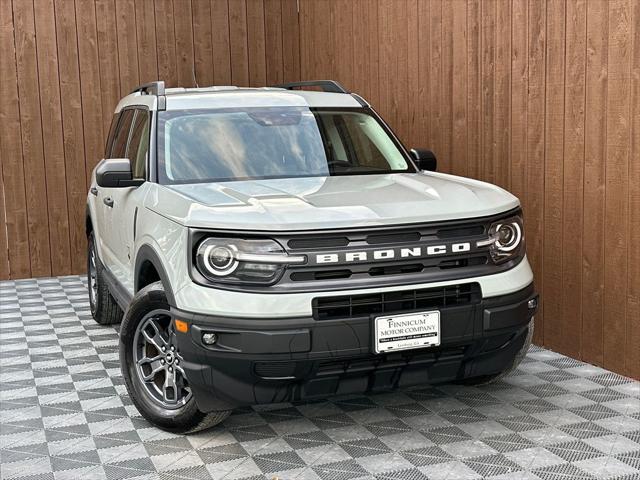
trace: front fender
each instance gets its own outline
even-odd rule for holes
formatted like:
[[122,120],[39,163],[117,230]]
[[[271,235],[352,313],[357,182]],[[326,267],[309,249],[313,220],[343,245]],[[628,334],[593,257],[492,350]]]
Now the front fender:
[[164,266],[160,256],[150,244],[144,244],[139,247],[136,256],[134,270],[134,286],[135,292],[138,292],[140,288],[139,284],[142,271],[146,263],[151,263],[157,272],[164,287],[167,298],[171,306],[175,306],[175,299],[171,282],[170,277]]

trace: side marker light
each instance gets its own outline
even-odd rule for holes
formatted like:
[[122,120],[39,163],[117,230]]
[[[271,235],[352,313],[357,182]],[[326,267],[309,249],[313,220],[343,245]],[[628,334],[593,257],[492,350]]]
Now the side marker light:
[[187,333],[188,331],[188,323],[182,320],[176,319],[174,321],[176,331],[183,333]]

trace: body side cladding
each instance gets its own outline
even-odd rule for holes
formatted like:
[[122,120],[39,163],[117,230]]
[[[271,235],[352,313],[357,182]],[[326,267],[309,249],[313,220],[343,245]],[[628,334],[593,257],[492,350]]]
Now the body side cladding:
[[106,283],[110,293],[116,301],[123,312],[127,310],[128,306],[133,298],[129,291],[122,285],[108,268],[103,264],[98,256],[96,261],[100,262]]

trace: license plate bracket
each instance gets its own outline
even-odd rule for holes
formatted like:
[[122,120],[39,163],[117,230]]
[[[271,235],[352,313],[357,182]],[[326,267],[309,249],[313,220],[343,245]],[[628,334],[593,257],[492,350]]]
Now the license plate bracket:
[[393,315],[380,316],[373,318],[374,334],[374,353],[385,353],[406,350],[431,347],[440,345],[440,310]]

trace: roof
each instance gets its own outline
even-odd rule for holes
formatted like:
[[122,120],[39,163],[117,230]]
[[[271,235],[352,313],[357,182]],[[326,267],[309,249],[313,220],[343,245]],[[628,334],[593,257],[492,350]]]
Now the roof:
[[[261,107],[282,107],[291,106],[314,107],[361,107],[361,103],[351,94],[332,91],[293,90],[284,88],[272,87],[253,88],[230,86],[213,86],[196,88],[171,88],[163,89],[167,110],[176,110],[206,108]],[[145,105],[151,109],[157,109],[157,97],[154,93],[150,94],[143,90],[137,90],[126,96],[118,103],[115,113],[127,106],[136,105]]]

